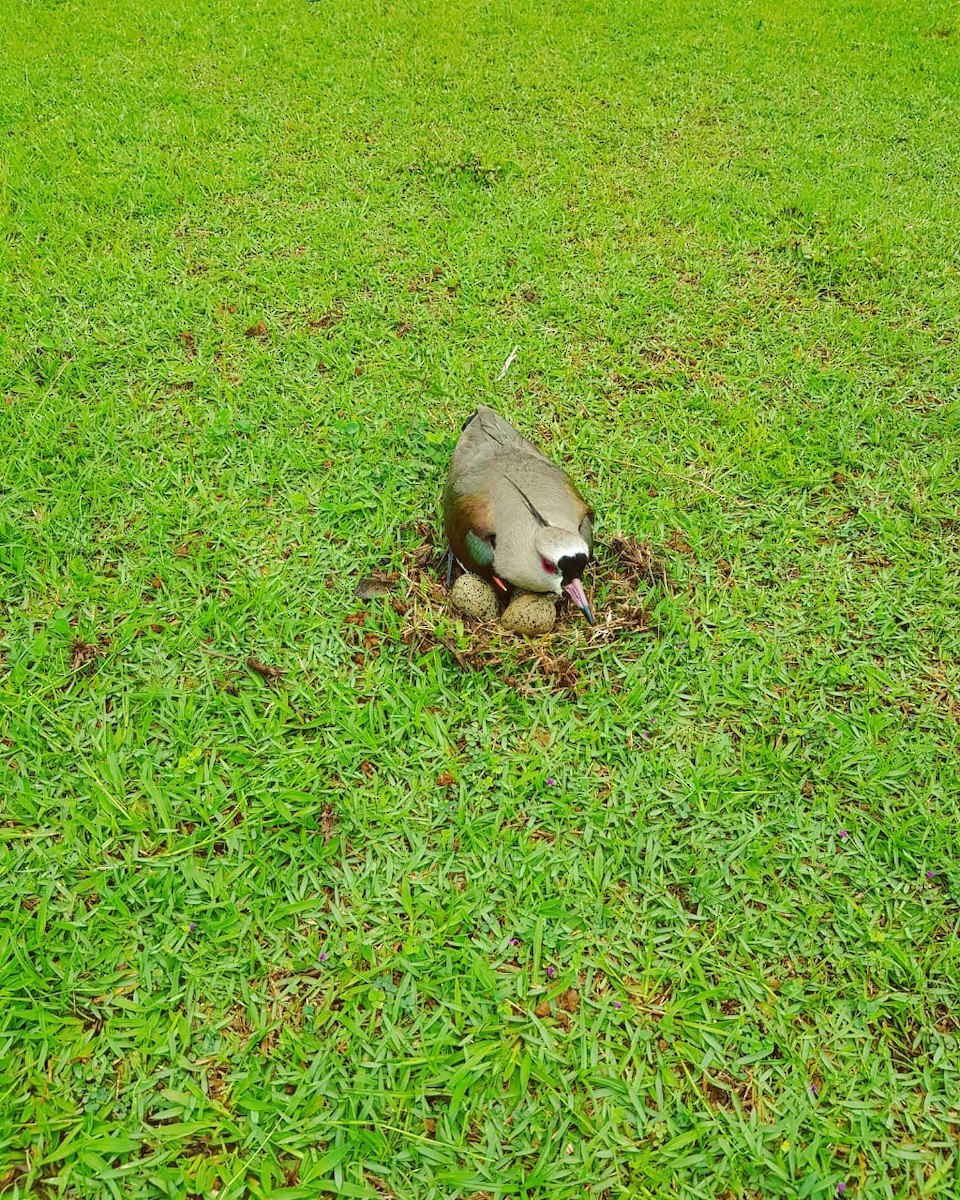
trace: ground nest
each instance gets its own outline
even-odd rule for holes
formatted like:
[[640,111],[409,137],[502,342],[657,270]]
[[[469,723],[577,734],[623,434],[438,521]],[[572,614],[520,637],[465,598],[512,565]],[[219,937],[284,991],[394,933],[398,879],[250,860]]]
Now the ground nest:
[[601,649],[623,639],[626,657],[638,657],[651,631],[650,587],[669,588],[666,568],[650,545],[619,533],[607,544],[598,546],[586,580],[597,623],[591,628],[573,604],[563,598],[558,607],[557,621],[552,631],[535,639],[509,632],[498,621],[480,622],[451,610],[444,578],[444,543],[428,521],[418,521],[413,528],[421,541],[415,549],[403,552],[402,570],[379,570],[358,582],[355,593],[364,601],[381,598],[403,617],[399,633],[400,641],[419,655],[438,647],[464,670],[494,668],[501,671],[506,682],[525,692],[545,683],[555,690],[575,693],[581,684],[581,666]]

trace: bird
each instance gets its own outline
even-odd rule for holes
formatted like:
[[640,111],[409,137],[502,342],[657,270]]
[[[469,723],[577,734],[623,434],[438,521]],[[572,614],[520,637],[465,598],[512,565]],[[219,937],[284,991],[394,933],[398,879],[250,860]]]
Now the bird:
[[447,581],[449,586],[455,559],[466,570],[483,577],[505,592],[511,589],[555,596],[565,594],[578,606],[591,626],[596,623],[583,586],[582,574],[593,556],[593,512],[567,475],[492,408],[481,404],[464,425],[453,453],[443,493],[444,526],[447,544]]

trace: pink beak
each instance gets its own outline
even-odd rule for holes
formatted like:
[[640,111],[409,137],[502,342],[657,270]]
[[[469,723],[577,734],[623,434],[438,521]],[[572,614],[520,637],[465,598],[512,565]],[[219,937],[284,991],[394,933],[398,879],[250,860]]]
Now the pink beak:
[[596,624],[581,580],[574,579],[562,586],[563,590],[584,614],[587,621],[591,626]]

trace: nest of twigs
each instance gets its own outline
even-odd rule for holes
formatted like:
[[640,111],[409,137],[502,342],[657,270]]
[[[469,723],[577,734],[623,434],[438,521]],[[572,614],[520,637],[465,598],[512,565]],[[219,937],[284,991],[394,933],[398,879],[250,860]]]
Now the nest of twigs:
[[[597,624],[591,628],[570,601],[561,600],[554,630],[535,639],[506,631],[498,622],[478,622],[451,610],[444,580],[443,546],[429,522],[419,520],[414,528],[422,543],[414,550],[403,553],[403,571],[377,572],[357,584],[357,595],[368,601],[383,596],[401,616],[400,640],[417,655],[439,648],[465,671],[494,668],[502,672],[506,682],[525,692],[546,684],[554,690],[573,694],[580,689],[583,660],[614,642],[649,638],[651,610],[646,600],[646,588],[670,588],[666,569],[649,544],[618,534],[605,546],[598,546],[588,579]],[[643,652],[638,643],[635,654]]]

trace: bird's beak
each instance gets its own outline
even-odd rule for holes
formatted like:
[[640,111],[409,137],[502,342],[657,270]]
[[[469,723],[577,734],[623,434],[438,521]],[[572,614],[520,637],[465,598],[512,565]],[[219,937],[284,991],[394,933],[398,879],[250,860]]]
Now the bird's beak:
[[573,578],[569,583],[563,584],[562,589],[566,594],[582,611],[587,621],[591,626],[595,625],[595,620],[583,587],[582,580]]

